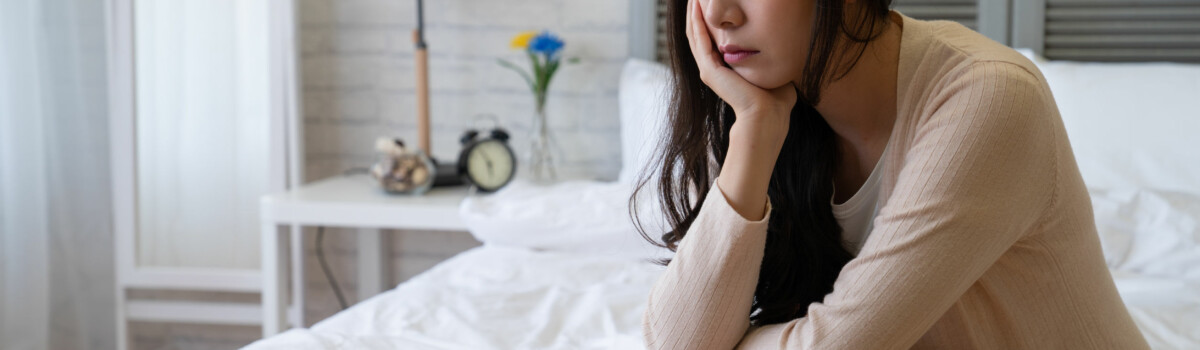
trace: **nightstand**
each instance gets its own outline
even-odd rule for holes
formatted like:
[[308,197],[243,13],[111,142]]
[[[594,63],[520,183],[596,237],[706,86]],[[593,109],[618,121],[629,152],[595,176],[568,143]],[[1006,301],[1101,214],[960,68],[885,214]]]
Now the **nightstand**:
[[[301,230],[281,231],[280,225],[343,227],[370,229],[388,229],[466,231],[466,227],[458,216],[459,205],[469,194],[469,186],[435,188],[420,196],[395,195],[383,192],[367,174],[332,177],[307,184],[286,192],[263,196],[261,200],[262,250],[262,280],[263,336],[267,337],[283,331],[288,326],[304,327],[303,310],[305,298],[303,284],[304,269],[303,265],[304,245]],[[375,249],[359,249],[359,281],[360,295],[372,295],[383,291],[381,267],[385,260],[378,233],[368,232],[359,236],[359,247]],[[286,270],[290,261],[292,304],[287,305]],[[283,233],[291,233],[290,248],[284,247]]]

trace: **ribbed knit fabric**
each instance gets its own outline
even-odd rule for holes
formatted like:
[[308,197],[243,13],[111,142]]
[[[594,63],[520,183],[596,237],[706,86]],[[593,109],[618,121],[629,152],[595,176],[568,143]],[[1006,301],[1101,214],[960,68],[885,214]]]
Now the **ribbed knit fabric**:
[[[1104,261],[1088,194],[1080,175],[1052,95],[1041,73],[1022,55],[954,22],[920,21],[895,13],[903,25],[898,77],[897,118],[891,137],[894,142],[885,155],[878,217],[861,253],[844,267],[830,295],[808,306],[807,317],[751,329],[748,316],[763,255],[768,218],[753,223],[736,213],[715,183],[672,261],[651,292],[644,320],[645,341],[651,349],[974,349],[1145,349],[1149,347],[1127,312]],[[789,213],[774,212],[768,201],[767,217]]]

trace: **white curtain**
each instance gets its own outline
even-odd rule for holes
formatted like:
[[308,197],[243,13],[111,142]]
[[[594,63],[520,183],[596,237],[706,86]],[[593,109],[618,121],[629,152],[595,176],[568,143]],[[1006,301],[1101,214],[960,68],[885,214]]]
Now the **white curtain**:
[[88,0],[4,0],[0,2],[0,349],[109,349],[115,347],[115,302],[108,161],[107,94],[104,2]]
[[259,265],[259,197],[268,192],[269,60],[267,1],[209,0],[135,1],[135,16],[137,120],[137,262],[141,266],[203,268],[257,269]]

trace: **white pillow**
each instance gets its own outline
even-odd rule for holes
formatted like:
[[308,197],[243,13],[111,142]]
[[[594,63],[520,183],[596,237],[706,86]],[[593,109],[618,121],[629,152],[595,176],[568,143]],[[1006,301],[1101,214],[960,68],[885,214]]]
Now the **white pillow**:
[[1037,65],[1049,84],[1061,114],[1084,180],[1090,188],[1152,188],[1200,194],[1200,79],[1200,65],[1173,63],[1108,63],[1057,61],[1047,60],[1026,49],[1018,49]]
[[[634,186],[629,183],[574,180],[547,186],[534,185],[524,180],[516,180],[503,189],[490,195],[471,196],[462,202],[459,214],[473,236],[487,245],[525,248],[529,249],[603,255],[635,260],[656,259],[669,256],[670,251],[650,244],[635,230],[627,204]],[[652,238],[657,239],[665,231],[661,214],[656,205],[642,205],[640,217]],[[645,191],[640,194],[643,203],[654,203],[646,200],[652,193]]]
[[618,99],[619,107],[622,150],[622,168],[618,177],[618,182],[631,183],[637,180],[638,175],[647,168],[659,143],[665,137],[665,132],[662,128],[667,117],[667,105],[669,96],[670,72],[666,65],[641,59],[631,58],[626,63],[620,76]]

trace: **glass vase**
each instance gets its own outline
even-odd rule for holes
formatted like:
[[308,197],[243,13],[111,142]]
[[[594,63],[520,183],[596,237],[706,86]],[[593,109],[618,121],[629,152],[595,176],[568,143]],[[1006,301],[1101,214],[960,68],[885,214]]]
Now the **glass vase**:
[[557,168],[558,164],[556,157],[559,152],[557,143],[553,134],[549,127],[547,118],[544,108],[537,108],[532,120],[530,132],[530,144],[525,156],[525,175],[528,180],[537,184],[551,184],[558,180]]

